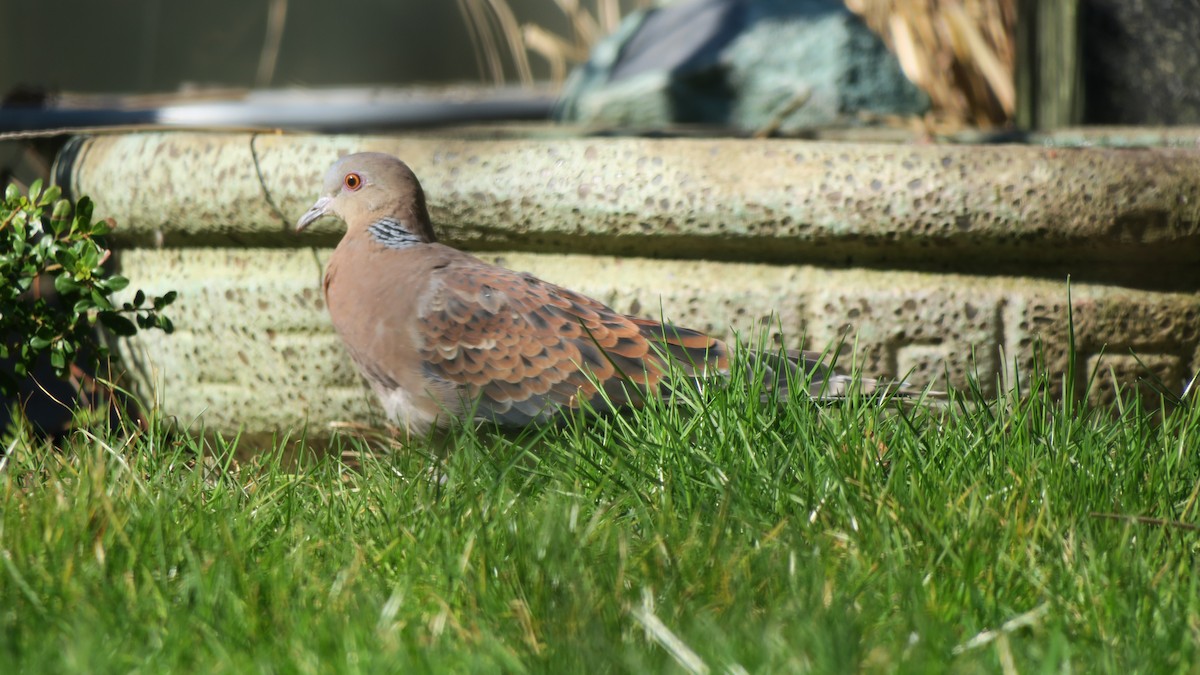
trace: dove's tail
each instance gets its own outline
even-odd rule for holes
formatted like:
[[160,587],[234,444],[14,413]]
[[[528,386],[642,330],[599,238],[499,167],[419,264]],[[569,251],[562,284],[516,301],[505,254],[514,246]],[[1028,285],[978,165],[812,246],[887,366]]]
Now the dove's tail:
[[857,393],[864,396],[914,398],[921,397],[940,398],[945,396],[944,392],[916,386],[906,381],[848,375],[838,371],[826,363],[825,354],[810,351],[796,350],[776,351],[756,350],[750,352],[748,361],[755,376],[761,376],[767,395],[774,393],[778,399],[785,400],[788,393],[794,388],[807,388],[808,393],[814,400],[827,401],[843,399]]

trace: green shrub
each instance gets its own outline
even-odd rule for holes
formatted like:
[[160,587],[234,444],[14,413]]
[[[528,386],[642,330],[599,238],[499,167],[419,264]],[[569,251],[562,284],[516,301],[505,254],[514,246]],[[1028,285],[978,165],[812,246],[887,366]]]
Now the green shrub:
[[[174,326],[160,311],[175,300],[175,291],[151,299],[138,290],[130,302],[116,303],[112,296],[130,285],[128,279],[110,272],[104,265],[110,254],[102,239],[114,230],[113,220],[93,220],[91,200],[82,196],[75,205],[63,198],[57,185],[43,190],[41,180],[34,182],[26,196],[14,185],[7,186],[0,214],[0,358],[11,360],[11,370],[0,370],[0,395],[13,394],[20,378],[25,377],[41,354],[46,353],[56,374],[62,378],[83,354],[88,354],[94,366],[109,355],[95,328],[98,322],[118,337],[134,335],[140,329],[156,328],[171,333]],[[52,282],[58,298],[46,297],[42,291],[45,282]]]

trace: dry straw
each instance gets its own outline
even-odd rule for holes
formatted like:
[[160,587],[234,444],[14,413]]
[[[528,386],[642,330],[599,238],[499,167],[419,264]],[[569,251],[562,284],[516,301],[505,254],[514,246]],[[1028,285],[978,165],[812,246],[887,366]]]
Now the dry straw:
[[1003,125],[1012,119],[1016,108],[1014,77],[1015,53],[1016,0],[846,0],[847,7],[863,18],[897,56],[907,77],[930,96],[935,116],[951,124],[964,124],[987,128]]
[[615,31],[622,17],[635,9],[652,5],[650,0],[595,0],[591,10],[579,0],[552,0],[566,19],[569,27],[566,35],[559,35],[541,25],[533,23],[519,24],[507,0],[457,0],[475,48],[481,71],[494,83],[505,83],[505,68],[500,43],[506,44],[508,58],[521,84],[532,85],[528,53],[533,52],[549,62],[552,82],[562,84],[570,66],[586,61],[591,47],[603,37]]

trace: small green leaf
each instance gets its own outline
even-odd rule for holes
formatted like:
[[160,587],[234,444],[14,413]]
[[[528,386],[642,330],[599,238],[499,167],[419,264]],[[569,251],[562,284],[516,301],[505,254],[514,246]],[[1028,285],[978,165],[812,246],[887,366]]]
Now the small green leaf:
[[130,320],[125,317],[115,313],[106,311],[99,314],[99,318],[102,324],[116,335],[122,337],[136,336],[137,328]]
[[71,208],[69,201],[65,200],[59,200],[54,205],[51,220],[51,229],[57,237],[62,234],[70,220]]
[[16,202],[20,200],[21,194],[19,189],[16,184],[11,183],[6,187],[5,194],[5,202]]
[[54,287],[60,294],[65,295],[73,294],[79,290],[79,285],[70,274],[64,272],[57,275],[54,279]]
[[132,303],[134,307],[141,307],[145,301],[146,297],[144,292],[140,289],[135,292],[135,295]]
[[153,302],[153,306],[156,311],[160,310],[174,302],[177,297],[177,292],[172,290],[159,297],[155,298]]
[[42,350],[49,346],[52,343],[48,339],[35,335],[30,338],[28,342],[29,346],[36,350]]
[[81,222],[85,225],[91,223],[93,211],[93,203],[88,197],[84,196],[77,201],[75,206],[76,222]]
[[115,275],[108,278],[105,284],[106,288],[111,292],[118,292],[126,288],[130,283],[128,279],[119,275]]
[[54,255],[54,260],[65,268],[72,269],[76,266],[77,259],[75,254],[72,250],[64,248],[59,248]]
[[96,247],[93,245],[84,249],[80,258],[80,266],[86,268],[89,272],[99,264],[100,253]]
[[52,350],[50,356],[51,365],[54,369],[61,374],[61,372],[66,368],[66,361],[64,353],[59,350]]
[[39,204],[39,197],[41,193],[43,183],[42,179],[38,178],[29,186],[28,193],[28,199],[31,204]]
[[99,291],[93,288],[90,294],[93,304],[98,309],[106,311],[111,311],[113,307],[110,301]]

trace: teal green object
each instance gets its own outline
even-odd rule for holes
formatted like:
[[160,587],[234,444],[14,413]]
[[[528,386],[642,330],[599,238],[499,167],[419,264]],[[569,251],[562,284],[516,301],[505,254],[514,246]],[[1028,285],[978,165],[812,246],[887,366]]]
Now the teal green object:
[[856,113],[915,115],[928,111],[929,98],[905,78],[897,60],[882,43],[842,2],[830,0],[689,0],[630,15],[613,35],[596,45],[588,62],[575,71],[566,86],[556,114],[560,119],[598,125],[633,127],[661,127],[676,124],[707,124],[753,131],[769,126],[782,133],[794,133],[807,128],[852,122]]

